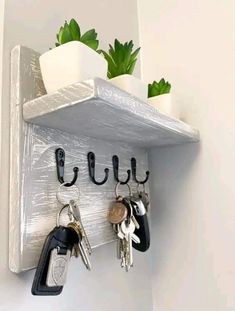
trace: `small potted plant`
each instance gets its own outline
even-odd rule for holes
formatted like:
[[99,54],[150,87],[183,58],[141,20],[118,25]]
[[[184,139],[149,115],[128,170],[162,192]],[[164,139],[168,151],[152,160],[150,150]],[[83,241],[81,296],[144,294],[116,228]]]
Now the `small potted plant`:
[[133,49],[134,45],[132,41],[123,43],[125,44],[120,43],[116,38],[113,47],[110,43],[108,53],[102,50],[100,51],[104,56],[108,63],[108,71],[107,76],[110,80],[109,81],[116,86],[137,97],[142,99],[146,101],[147,99],[147,85],[143,83],[140,79],[137,78],[132,75],[133,71],[134,71],[137,60],[137,56],[139,52],[140,48],[137,48],[134,52]]
[[158,109],[159,111],[172,116],[176,118],[176,115],[172,108],[171,93],[170,95],[171,85],[168,81],[167,83],[163,77],[159,82],[153,81],[152,84],[148,84],[148,103]]
[[96,77],[99,77],[105,79],[107,72],[107,62],[97,51],[99,43],[95,29],[89,30],[82,35],[78,24],[73,18],[69,23],[65,21],[64,26],[60,27],[59,33],[57,35],[56,47],[41,55],[39,60],[40,62],[41,71],[45,87],[48,93],[54,92],[55,91],[70,84]]

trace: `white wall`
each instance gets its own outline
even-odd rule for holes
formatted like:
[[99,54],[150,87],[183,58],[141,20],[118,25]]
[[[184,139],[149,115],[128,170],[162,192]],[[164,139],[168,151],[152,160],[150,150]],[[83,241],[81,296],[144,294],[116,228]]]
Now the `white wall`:
[[220,311],[235,310],[235,198],[234,183],[235,161],[235,111],[234,98],[235,76],[235,2],[231,0],[223,1],[205,0],[159,0],[139,1],[140,44],[142,48],[142,73],[146,82],[164,76],[172,82],[174,95],[178,104],[182,104],[182,116],[191,124],[199,128],[201,132],[201,144],[162,148],[157,148],[150,153],[152,179],[152,213],[153,235],[152,239],[153,251],[153,285],[154,311]]
[[82,30],[86,30],[90,27],[95,27],[98,31],[102,47],[107,47],[107,43],[112,42],[116,36],[122,40],[128,40],[133,39],[138,45],[138,29],[136,0],[126,2],[125,0],[117,1],[106,0],[98,1],[70,1],[54,0],[50,1],[20,0],[6,0],[5,15],[5,28],[3,68],[2,120],[1,127],[3,134],[2,170],[0,176],[2,181],[0,190],[1,204],[0,210],[1,228],[0,243],[1,247],[0,266],[0,311],[21,311],[32,310],[37,311],[41,310],[48,311],[54,310],[65,311],[79,310],[83,311],[116,310],[142,310],[151,311],[152,307],[149,257],[145,254],[135,253],[135,268],[127,274],[119,267],[119,263],[115,257],[115,244],[106,245],[95,250],[92,257],[93,267],[92,272],[87,272],[81,262],[73,260],[71,264],[67,283],[62,294],[57,297],[35,297],[31,295],[31,286],[34,272],[28,272],[21,275],[15,275],[8,270],[8,211],[9,139],[9,96],[10,90],[9,85],[10,51],[16,44],[22,44],[42,52],[53,46],[55,41],[55,33],[64,20],[76,17],[82,26]]
[[[0,5],[0,125],[1,123],[1,109],[2,91],[2,70],[3,60],[2,62],[3,54],[3,43],[4,25],[4,12],[5,0],[1,0]],[[1,138],[2,134],[1,129],[1,125],[0,128],[0,172],[1,170]]]

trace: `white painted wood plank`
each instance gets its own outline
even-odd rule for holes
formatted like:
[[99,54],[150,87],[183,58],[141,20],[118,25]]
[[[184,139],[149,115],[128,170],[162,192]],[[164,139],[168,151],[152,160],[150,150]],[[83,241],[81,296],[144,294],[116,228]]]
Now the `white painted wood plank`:
[[46,93],[43,85],[38,61],[39,55],[38,53],[26,48],[17,45],[12,51],[11,58],[11,116],[10,120],[11,124],[10,133],[10,180],[9,203],[9,267],[14,272],[20,272],[22,267],[22,236],[21,231],[24,217],[22,207],[24,204],[23,200],[22,185],[24,174],[23,175],[24,158],[25,138],[27,134],[27,129],[32,126],[25,123],[22,117],[22,106],[24,102],[42,95]]
[[31,101],[25,103],[23,111],[24,119],[29,122],[39,125],[61,130],[75,135],[80,134],[111,141],[121,141],[130,143],[134,145],[147,147],[176,144],[199,141],[199,132],[180,120],[175,119],[159,112],[153,107],[123,91],[117,88],[108,82],[99,78],[74,84],[64,88],[52,94],[46,95]]

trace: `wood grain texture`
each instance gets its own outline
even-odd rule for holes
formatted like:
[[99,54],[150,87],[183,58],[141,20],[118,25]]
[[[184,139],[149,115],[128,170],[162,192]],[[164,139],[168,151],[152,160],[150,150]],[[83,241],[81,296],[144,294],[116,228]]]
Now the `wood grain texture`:
[[10,181],[9,202],[10,206],[9,215],[9,265],[11,270],[15,272],[20,272],[22,258],[21,253],[22,249],[21,238],[21,227],[20,229],[21,220],[23,216],[20,208],[22,197],[22,173],[24,160],[23,156],[25,144],[25,138],[28,127],[33,126],[31,125],[27,126],[22,117],[22,105],[27,101],[43,95],[46,93],[43,85],[38,61],[39,55],[38,53],[29,49],[17,45],[12,51],[11,56],[11,103],[10,152]]
[[176,144],[199,141],[199,132],[180,120],[175,119],[159,112],[152,106],[117,88],[107,81],[97,78],[92,80],[74,84],[59,90],[53,94],[49,94],[28,102],[24,106],[23,112],[25,120],[34,124],[53,128],[68,132],[75,135],[80,134],[105,140],[127,142],[137,146],[148,147]]
[[[145,177],[145,172],[148,168],[147,150],[129,144],[110,141],[104,141],[78,134],[74,135],[68,132],[28,123],[22,119],[22,111],[25,103],[45,94],[38,63],[39,54],[30,49],[17,46],[12,52],[11,118],[11,147],[10,186],[9,261],[10,270],[17,273],[33,268],[37,265],[38,259],[46,236],[56,223],[56,216],[61,207],[56,198],[56,192],[59,186],[56,175],[55,154],[56,148],[61,147],[65,150],[66,155],[65,162],[65,181],[71,181],[73,174],[73,166],[79,166],[79,172],[77,184],[79,190],[74,187],[62,194],[64,202],[71,198],[79,198],[79,204],[85,228],[93,248],[115,240],[115,236],[111,227],[107,220],[107,210],[114,197],[114,189],[115,185],[112,168],[112,155],[117,154],[120,159],[120,178],[126,178],[126,170],[130,168],[130,160],[132,156],[136,156],[138,167],[138,175],[140,179]],[[89,180],[87,162],[87,154],[90,150],[96,153],[96,175],[99,180],[104,177],[104,168],[110,168],[109,181],[103,186],[96,186]],[[127,194],[126,187],[121,187],[122,194]],[[136,185],[132,182],[131,186],[134,191]],[[117,250],[114,244],[114,259]],[[66,224],[66,219],[62,218],[62,223]],[[92,124],[95,126],[95,117]],[[92,257],[91,261],[96,259]]]

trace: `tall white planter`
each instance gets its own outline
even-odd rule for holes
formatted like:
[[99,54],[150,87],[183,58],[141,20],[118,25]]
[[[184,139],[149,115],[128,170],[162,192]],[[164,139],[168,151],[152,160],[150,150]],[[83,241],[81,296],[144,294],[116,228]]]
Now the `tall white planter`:
[[109,80],[110,82],[111,83],[121,89],[133,95],[138,98],[142,99],[143,101],[147,101],[147,95],[148,89],[147,84],[144,83],[139,79],[133,76],[128,74],[124,74],[116,77]]
[[101,78],[106,79],[107,75],[107,61],[100,55],[89,47],[82,43],[78,41],[72,41],[67,43],[53,49],[47,52],[42,55],[39,60],[43,79],[44,83],[47,93],[51,93],[61,88],[77,82],[78,82],[97,77]]
[[178,112],[174,106],[173,108],[172,102],[172,98],[171,94],[164,94],[160,95],[148,98],[148,103],[152,106],[159,110],[161,112],[168,115],[173,117],[178,118]]

